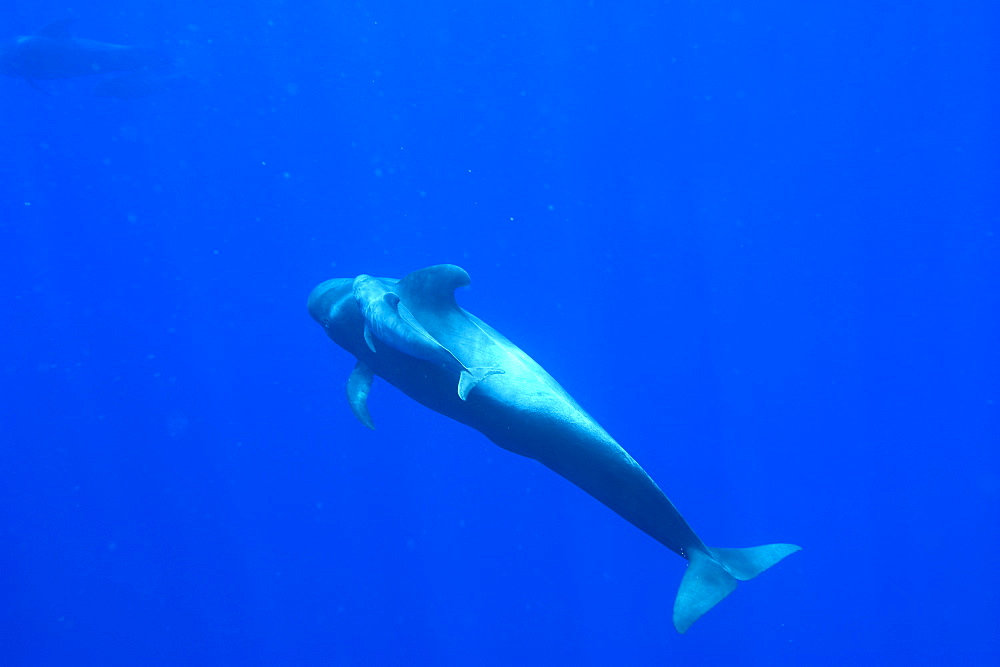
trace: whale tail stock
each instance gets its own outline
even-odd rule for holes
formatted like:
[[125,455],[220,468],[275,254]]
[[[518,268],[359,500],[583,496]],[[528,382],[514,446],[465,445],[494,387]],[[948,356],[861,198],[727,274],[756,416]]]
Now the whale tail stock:
[[498,374],[505,374],[504,370],[494,367],[472,367],[462,371],[460,375],[458,389],[458,394],[462,401],[466,400],[469,393],[480,382],[485,378],[491,375]]
[[751,579],[793,553],[800,550],[798,546],[790,544],[770,544],[748,548],[710,548],[708,553],[697,551],[690,552],[689,564],[681,583],[674,605],[673,620],[678,632],[683,633],[699,618],[732,592],[739,582]]

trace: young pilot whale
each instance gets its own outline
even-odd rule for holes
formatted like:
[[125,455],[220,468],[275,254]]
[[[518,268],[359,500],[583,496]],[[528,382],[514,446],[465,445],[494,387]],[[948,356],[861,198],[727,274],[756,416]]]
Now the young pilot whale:
[[493,328],[456,305],[454,289],[470,284],[468,273],[455,265],[438,265],[410,273],[402,279],[377,279],[440,345],[453,352],[467,364],[506,370],[485,382],[463,402],[455,393],[453,370],[388,344],[373,352],[366,341],[367,316],[355,295],[355,278],[326,280],[311,292],[308,302],[309,312],[331,339],[358,359],[348,382],[348,397],[354,414],[369,427],[373,426],[365,402],[376,374],[425,406],[476,429],[504,449],[535,459],[589,493],[635,526],[689,561],[674,604],[673,623],[683,633],[700,617],[735,589],[737,582],[751,579],[800,548],[791,544],[775,544],[739,549],[706,547],[663,492],[635,460],[532,359]]
[[364,337],[372,353],[377,352],[372,336],[408,355],[444,366],[459,375],[458,396],[464,401],[472,389],[487,376],[505,373],[500,368],[467,367],[446,347],[440,344],[417,320],[396,294],[392,293],[384,283],[370,276],[362,274],[355,278],[352,285],[352,292],[360,307],[365,319]]

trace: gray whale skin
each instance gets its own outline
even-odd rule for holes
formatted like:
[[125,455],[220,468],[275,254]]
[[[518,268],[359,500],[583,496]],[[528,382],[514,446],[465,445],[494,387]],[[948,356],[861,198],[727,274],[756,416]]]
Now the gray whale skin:
[[456,393],[456,372],[381,344],[374,353],[364,341],[365,320],[352,292],[353,278],[327,280],[315,288],[307,301],[310,314],[323,327],[330,338],[358,359],[348,382],[348,398],[355,414],[366,426],[373,427],[365,402],[374,376],[381,377],[424,406],[476,429],[502,448],[536,460],[581,488],[657,541],[689,561],[674,604],[673,623],[682,634],[691,624],[735,589],[737,582],[750,579],[800,548],[790,544],[775,544],[746,548],[709,548],[704,544],[649,475],[539,365],[492,327],[456,305],[454,289],[470,284],[466,271],[454,265],[439,265],[412,272],[400,280],[380,278],[430,334],[467,366],[500,367],[505,373],[487,377],[462,401]]

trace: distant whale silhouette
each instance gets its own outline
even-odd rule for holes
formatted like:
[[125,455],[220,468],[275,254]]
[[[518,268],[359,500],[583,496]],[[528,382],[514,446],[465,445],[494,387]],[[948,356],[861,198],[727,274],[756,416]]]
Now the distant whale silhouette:
[[18,37],[0,46],[0,73],[8,76],[22,78],[32,83],[39,80],[62,79],[117,72],[141,73],[169,68],[172,64],[172,59],[160,50],[148,47],[120,45],[74,37],[69,29],[73,22],[70,18],[51,23],[32,35]]
[[463,401],[454,390],[461,370],[440,360],[422,358],[385,340],[374,353],[365,338],[369,325],[355,292],[355,278],[326,280],[311,292],[308,302],[308,311],[334,341],[358,359],[347,385],[349,402],[356,416],[367,426],[373,427],[366,403],[374,375],[380,376],[421,404],[480,431],[500,447],[538,461],[569,480],[689,562],[674,604],[673,621],[677,631],[684,633],[690,625],[735,589],[738,581],[749,580],[800,548],[790,544],[772,544],[748,548],[709,548],[699,538],[648,474],[532,359],[493,328],[458,306],[453,291],[470,283],[467,272],[454,265],[440,265],[413,272],[401,279],[377,279],[429,336],[469,367],[501,369],[505,372],[487,377]]

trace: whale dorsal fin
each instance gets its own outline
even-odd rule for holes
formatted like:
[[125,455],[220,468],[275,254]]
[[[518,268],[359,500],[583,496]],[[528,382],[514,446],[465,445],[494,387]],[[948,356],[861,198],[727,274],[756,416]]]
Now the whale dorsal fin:
[[37,36],[60,40],[68,40],[72,38],[72,33],[70,29],[75,20],[67,18],[54,21],[46,25],[34,34]]
[[406,305],[402,303],[398,295],[392,292],[384,294],[383,299],[394,311],[403,323],[411,329],[424,337],[428,342],[441,347],[448,351],[454,358],[454,354],[448,350],[432,335],[427,330],[417,319]]
[[419,311],[426,309],[434,311],[446,310],[457,306],[454,293],[457,288],[469,285],[470,281],[468,273],[460,267],[448,264],[441,264],[412,272],[399,281],[397,290],[412,310]]
[[393,293],[385,294],[385,299],[393,308],[397,313],[402,321],[415,330],[423,332],[425,329],[414,316],[410,310],[401,302],[399,296]]

